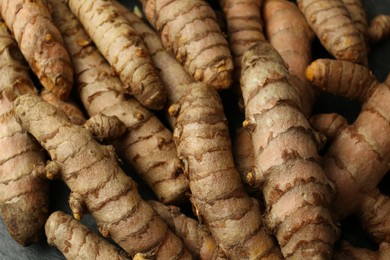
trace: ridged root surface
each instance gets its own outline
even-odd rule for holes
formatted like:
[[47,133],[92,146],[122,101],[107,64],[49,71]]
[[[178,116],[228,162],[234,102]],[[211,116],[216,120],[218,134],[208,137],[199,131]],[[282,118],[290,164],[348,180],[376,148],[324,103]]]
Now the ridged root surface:
[[306,118],[299,108],[299,95],[288,81],[288,72],[281,57],[269,43],[261,43],[251,47],[244,55],[241,85],[245,106],[246,119],[243,124],[251,133],[255,159],[255,168],[247,177],[249,183],[258,188],[262,188],[266,207],[266,225],[276,236],[281,247],[284,257],[290,259],[327,259],[331,257],[333,244],[337,237],[337,230],[329,210],[334,198],[334,185],[326,176],[320,164],[320,160],[317,150],[318,136],[311,128]]

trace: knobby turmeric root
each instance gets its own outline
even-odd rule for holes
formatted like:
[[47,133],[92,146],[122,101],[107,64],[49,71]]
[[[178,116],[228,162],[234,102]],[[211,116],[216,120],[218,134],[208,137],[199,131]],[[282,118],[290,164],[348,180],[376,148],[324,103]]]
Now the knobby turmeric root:
[[131,94],[142,104],[146,107],[152,109],[162,109],[166,100],[166,94],[163,86],[149,54],[149,52],[142,39],[127,20],[120,15],[120,11],[115,7],[111,0],[100,0],[96,1],[90,0],[83,1],[73,0],[69,0],[68,3],[71,10],[76,15],[88,34],[94,42],[103,55],[115,70],[127,90]]
[[22,53],[43,86],[54,93],[62,99],[66,99],[71,91],[73,83],[73,70],[70,58],[63,44],[63,40],[60,33],[53,23],[51,17],[49,9],[44,0],[31,1],[23,0],[0,0],[0,6],[1,14],[10,30],[13,34],[17,42]]
[[233,68],[233,62],[228,44],[216,20],[215,14],[213,10],[206,1],[200,0],[187,0],[183,1],[173,0],[142,0],[143,9],[147,19],[151,24],[159,33],[164,47],[172,52],[178,61],[185,67],[188,72],[196,81],[200,81],[217,89],[224,89],[230,87],[232,82],[231,75]]
[[234,66],[234,71],[233,78],[238,84],[241,72],[241,63],[243,52],[253,44],[260,41],[265,41],[265,37],[263,31],[263,23],[261,13],[263,2],[263,0],[218,0],[223,11],[227,24],[227,29],[229,46],[233,56]]
[[312,30],[309,26],[305,18],[296,5],[290,1],[282,0],[266,0],[263,9],[263,14],[265,22],[265,29],[268,40],[281,56],[288,67],[294,84],[301,97],[301,107],[308,116],[311,112],[312,106],[315,100],[316,94],[314,90],[308,82],[305,76],[305,72],[307,67],[311,61],[311,43],[315,36]]
[[389,244],[385,242],[380,244],[379,249],[376,251],[372,251],[368,249],[355,247],[348,243],[349,242],[342,241],[341,247],[337,250],[335,252],[333,259],[336,260],[352,259],[359,260],[387,260],[390,253],[390,244]]
[[230,259],[255,259],[268,257],[272,259],[280,259],[281,257],[279,249],[263,227],[259,204],[256,200],[248,196],[242,184],[238,173],[233,162],[230,138],[222,103],[218,94],[215,90],[201,83],[195,83],[188,87],[189,91],[183,96],[181,100],[170,109],[171,113],[177,116],[177,120],[174,132],[174,138],[179,156],[185,165],[185,170],[188,175],[191,193],[191,201],[198,219],[208,227],[217,242]]
[[[389,228],[386,219],[381,216],[388,213],[388,206],[381,208],[387,203],[383,196],[378,196],[376,189],[383,176],[390,170],[390,141],[388,137],[390,133],[390,110],[389,103],[384,101],[390,99],[390,76],[385,82],[379,83],[373,78],[372,73],[368,68],[351,62],[344,62],[333,60],[326,61],[314,61],[308,69],[313,86],[337,95],[341,95],[351,98],[359,98],[363,103],[361,111],[354,123],[345,127],[337,134],[324,157],[324,169],[329,178],[339,187],[334,206],[334,210],[338,220],[342,220],[349,215],[355,213],[360,214],[363,222],[370,221],[375,226],[381,228],[370,227],[370,224],[363,223],[376,241],[381,241],[385,238],[390,239]],[[374,219],[366,218],[373,214],[377,215]],[[363,207],[368,213],[362,213]],[[321,70],[314,69],[320,65]],[[358,160],[354,158],[364,158],[364,160]],[[371,210],[367,211],[368,203]],[[338,70],[332,68],[339,68]]]
[[19,95],[26,93],[36,94],[36,91],[32,82],[29,77],[28,67],[19,50],[15,41],[8,31],[4,22],[0,19],[0,73],[1,77],[0,86],[0,196],[0,215],[10,235],[21,245],[27,245],[37,241],[42,237],[44,224],[48,215],[49,207],[49,188],[48,183],[44,178],[39,176],[44,174],[42,167],[45,163],[46,159],[46,155],[41,146],[22,127],[16,119],[13,109],[12,101]]
[[298,7],[301,10],[309,24],[325,48],[336,58],[362,64],[367,64],[367,53],[366,42],[353,21],[348,10],[342,0],[297,0]]
[[107,259],[120,260],[131,259],[127,255],[118,248],[101,237],[69,215],[59,211],[55,211],[49,217],[45,225],[45,231],[48,244],[56,246],[68,260],[75,259],[88,259],[105,260]]
[[196,220],[187,216],[180,212],[180,208],[175,206],[168,206],[161,203],[157,201],[147,201],[153,208],[167,223],[171,230],[181,238],[187,247],[194,256],[198,259],[227,259],[224,253],[218,245],[208,229],[203,225]]
[[46,166],[47,174],[54,178],[61,178],[71,190],[71,206],[75,218],[80,218],[86,209],[93,216],[101,233],[106,236],[111,236],[116,243],[131,255],[139,253],[146,257],[185,259],[192,258],[179,238],[170,232],[166,224],[140,196],[135,182],[122,171],[112,147],[102,145],[95,141],[87,129],[71,123],[64,113],[35,95],[23,95],[14,100],[14,110],[23,127],[32,134],[49,153],[51,160]]
[[176,149],[172,139],[172,133],[150,112],[136,100],[124,95],[123,85],[110,66],[94,45],[76,18],[70,11],[63,0],[50,0],[53,11],[53,19],[62,33],[74,64],[78,91],[82,103],[90,116],[101,114],[118,117],[124,124],[127,131],[119,138],[111,141],[121,159],[128,165],[133,168],[154,192],[159,200],[165,203],[178,203],[186,200],[185,193],[189,191],[188,181],[182,170],[182,166],[177,156]]
[[289,74],[282,58],[269,43],[259,43],[248,49],[243,58],[243,70],[241,76],[241,85],[244,101],[246,119],[243,124],[250,132],[255,155],[254,169],[247,176],[247,182],[256,188],[262,189],[266,208],[265,223],[266,227],[273,232],[278,240],[285,258],[304,259],[328,259],[332,256],[333,245],[337,238],[338,231],[331,215],[330,208],[335,194],[334,185],[326,176],[320,164],[320,158],[317,152],[317,146],[321,142],[320,137],[311,127],[299,105],[299,95],[288,81]]

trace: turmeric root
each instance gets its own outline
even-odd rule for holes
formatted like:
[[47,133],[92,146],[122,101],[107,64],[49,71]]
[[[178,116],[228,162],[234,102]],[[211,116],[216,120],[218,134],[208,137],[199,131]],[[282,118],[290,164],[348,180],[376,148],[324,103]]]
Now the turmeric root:
[[124,123],[126,130],[125,134],[112,142],[120,158],[128,165],[132,167],[151,188],[159,200],[165,203],[180,203],[186,199],[185,194],[189,190],[188,181],[182,170],[182,166],[177,156],[176,149],[172,139],[172,133],[150,112],[146,109],[134,98],[126,97],[123,92],[123,85],[94,45],[75,17],[70,11],[63,0],[50,0],[53,11],[53,19],[63,34],[75,68],[77,85],[80,98],[88,114],[93,117],[100,113],[109,116],[115,116]]
[[217,89],[224,89],[230,87],[232,82],[231,75],[233,68],[233,63],[228,44],[219,27],[214,12],[207,2],[202,0],[171,1],[163,0],[142,0],[143,9],[147,19],[151,24],[159,33],[164,47],[172,52],[178,61],[185,67],[188,72],[196,81],[200,81]]
[[142,39],[135,31],[128,21],[120,15],[119,10],[113,5],[112,1],[102,0],[95,1],[91,0],[85,1],[69,0],[68,3],[71,10],[76,15],[88,34],[94,42],[103,55],[115,70],[127,90],[131,94],[142,104],[146,107],[152,109],[162,109],[166,100],[166,94],[163,86],[149,54],[149,52]]
[[[323,69],[319,70],[308,68],[310,77],[314,86],[337,95],[345,95],[344,88],[349,88],[348,97],[366,97],[360,98],[363,103],[361,111],[353,124],[347,126],[335,137],[324,158],[324,169],[329,178],[333,180],[339,188],[335,202],[334,209],[336,216],[340,220],[351,214],[361,211],[365,204],[364,200],[370,199],[379,182],[390,169],[390,141],[388,137],[390,133],[390,111],[389,103],[384,101],[390,99],[390,77],[382,84],[372,79],[370,70],[352,62],[335,65],[341,61],[331,61],[324,63]],[[378,200],[375,206],[370,203],[370,207],[376,207],[369,212],[376,212],[383,203]],[[343,69],[346,73],[329,68],[336,66]],[[361,70],[359,74],[348,75],[348,72]],[[338,81],[339,75],[345,75],[341,78],[350,78],[346,81],[342,80]],[[357,95],[353,92],[366,93],[365,95]],[[330,80],[337,84],[330,87]],[[356,160],[356,158],[364,158],[364,160]],[[367,82],[362,82],[363,78]],[[381,238],[385,237],[382,233]]]
[[367,44],[368,42],[368,32],[369,28],[367,20],[367,16],[363,5],[361,0],[342,0],[348,11],[352,20],[355,24],[358,30],[363,37],[366,42]]
[[301,99],[301,105],[306,115],[310,114],[316,95],[313,89],[307,81],[305,74],[306,69],[311,61],[311,43],[315,35],[309,26],[305,18],[294,3],[284,0],[266,0],[264,4],[263,13],[266,27],[265,28],[268,40],[271,44],[279,53],[287,65],[289,69],[294,85],[302,98]]
[[226,18],[228,31],[228,40],[231,52],[232,52],[234,64],[234,79],[238,84],[241,71],[241,63],[243,52],[253,44],[260,41],[265,42],[265,37],[263,31],[263,23],[261,13],[262,4],[263,0],[219,0],[220,5]]
[[182,160],[189,178],[191,194],[191,201],[198,219],[207,226],[217,242],[230,259],[258,259],[264,257],[275,259],[281,259],[280,252],[273,240],[266,232],[263,227],[261,214],[258,202],[246,194],[233,161],[231,149],[231,143],[221,100],[217,92],[213,89],[201,83],[192,83],[195,85],[189,87],[187,92],[171,111],[178,117],[174,131],[174,138],[179,156]]
[[71,101],[69,98],[65,101],[62,100],[57,97],[54,93],[47,90],[43,89],[40,94],[43,99],[47,102],[59,108],[60,109],[65,113],[72,123],[80,125],[83,125],[85,122],[85,117],[83,113],[76,103]]
[[45,231],[48,244],[56,246],[67,259],[99,259],[104,260],[108,259],[119,260],[130,259],[130,257],[125,255],[125,253],[96,234],[91,230],[67,214],[57,211],[50,215],[45,225]]
[[336,58],[362,64],[367,64],[367,50],[364,39],[356,27],[347,9],[342,0],[297,0],[298,6],[304,15],[310,26],[318,37],[324,47]]
[[168,206],[156,201],[147,201],[153,208],[167,223],[171,230],[181,238],[187,247],[194,256],[198,259],[226,259],[224,252],[219,248],[214,238],[206,227],[194,219],[187,216],[180,212],[180,208],[173,206]]
[[36,94],[36,91],[32,82],[29,77],[28,67],[13,38],[10,34],[2,20],[0,20],[0,73],[1,77],[0,86],[0,195],[0,215],[10,235],[21,245],[27,245],[39,240],[43,234],[43,227],[48,215],[49,205],[49,201],[48,197],[49,189],[48,182],[39,176],[44,172],[40,171],[46,160],[46,155],[39,144],[22,127],[17,121],[13,111],[12,100],[19,95],[26,93]]
[[60,99],[66,99],[70,93],[73,83],[73,70],[69,55],[63,45],[63,40],[60,33],[52,22],[50,12],[44,0],[33,1],[19,0],[0,0],[0,6],[1,14],[10,30],[13,34],[17,42],[22,53],[43,86],[57,95]]
[[377,42],[390,35],[390,15],[379,15],[375,17],[374,17],[371,21],[369,29],[369,37],[370,41],[374,43]]
[[334,185],[326,176],[320,164],[320,159],[316,149],[320,139],[312,128],[299,107],[299,95],[288,81],[289,74],[282,58],[269,43],[260,43],[253,46],[246,51],[243,58],[243,70],[241,76],[241,85],[245,106],[245,113],[246,119],[243,124],[251,133],[255,159],[254,169],[247,177],[249,182],[255,187],[262,189],[266,208],[265,223],[266,227],[273,232],[278,240],[285,258],[306,259],[322,258],[327,259],[331,258],[333,244],[336,240],[338,232],[330,212],[330,207],[335,195]]
[[325,136],[328,141],[330,141],[339,134],[342,130],[348,126],[348,123],[346,119],[340,115],[336,113],[331,113],[327,114],[319,114],[315,115],[310,118],[310,123],[313,128]]
[[179,238],[169,231],[166,224],[140,196],[137,190],[136,183],[122,171],[114,153],[112,147],[101,145],[94,140],[88,130],[80,126],[72,124],[63,112],[36,96],[30,95],[23,95],[14,100],[14,110],[23,127],[33,135],[48,152],[52,161],[46,166],[54,169],[51,174],[60,178],[66,183],[77,202],[74,208],[80,210],[81,216],[83,207],[77,207],[83,204],[94,218],[101,233],[106,236],[111,236],[116,243],[131,255],[138,253],[145,255],[145,257],[188,259],[190,255]]

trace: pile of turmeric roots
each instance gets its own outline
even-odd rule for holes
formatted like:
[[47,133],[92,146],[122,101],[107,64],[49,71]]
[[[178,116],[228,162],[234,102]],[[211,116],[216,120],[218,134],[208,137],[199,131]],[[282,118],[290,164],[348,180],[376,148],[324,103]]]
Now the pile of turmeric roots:
[[[363,0],[221,0],[217,1],[191,0],[142,0],[138,2],[105,0],[0,0],[0,214],[7,231],[18,244],[28,246],[42,240],[55,247],[68,259],[386,259],[390,254],[390,199],[379,186],[390,168],[390,79],[371,70],[371,53],[390,33],[390,16],[385,14],[368,18]],[[52,183],[58,181],[67,185],[69,210],[55,211]],[[364,247],[346,235],[344,225],[353,216],[372,245]],[[95,230],[81,222],[85,215],[90,215],[96,225]],[[347,116],[352,109],[345,104],[357,104],[358,112],[352,117]],[[327,95],[337,101],[319,105]],[[335,107],[337,102],[345,105],[342,112]],[[154,194],[150,197],[144,196],[146,188]],[[136,175],[140,185],[130,177]],[[384,62],[385,74],[390,67]]]

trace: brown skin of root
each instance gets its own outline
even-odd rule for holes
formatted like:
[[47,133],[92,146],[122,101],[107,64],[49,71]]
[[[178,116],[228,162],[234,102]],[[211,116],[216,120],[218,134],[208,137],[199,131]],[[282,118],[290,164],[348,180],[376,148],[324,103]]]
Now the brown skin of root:
[[81,110],[76,103],[70,100],[64,101],[58,98],[54,93],[47,90],[42,90],[40,94],[43,99],[47,102],[57,107],[63,111],[67,115],[71,122],[78,125],[82,125],[84,124],[86,119],[85,118],[84,114]]
[[218,90],[229,88],[232,82],[233,62],[228,44],[216,20],[215,13],[206,1],[194,0],[179,1],[155,0],[142,0],[143,8],[146,17],[155,29],[159,32],[163,46],[172,53],[176,58],[185,68],[195,81],[199,81],[211,86]]
[[44,165],[46,159],[46,155],[39,144],[22,128],[15,118],[12,104],[12,100],[24,93],[36,94],[36,90],[29,76],[28,66],[19,50],[15,41],[2,20],[0,20],[0,72],[1,76],[0,89],[0,150],[2,151],[0,157],[0,189],[3,191],[0,197],[0,213],[2,220],[11,236],[20,244],[25,246],[35,242],[42,238],[44,224],[48,215],[49,201],[48,196],[49,190],[48,183],[44,178],[44,171],[38,165]]
[[0,5],[1,13],[8,27],[13,34],[18,44],[20,49],[33,71],[37,76],[43,86],[54,93],[61,99],[65,99],[69,96],[73,83],[73,70],[69,55],[63,45],[63,40],[60,33],[57,28],[53,25],[48,7],[44,1],[28,1],[18,0],[14,1],[6,0],[1,0]]
[[375,17],[371,20],[371,21],[369,29],[369,37],[370,41],[374,43],[378,42],[387,37],[390,35],[390,16],[388,15],[379,15]]
[[261,7],[264,1],[262,0],[220,0],[219,2],[225,16],[227,27],[228,41],[232,53],[234,64],[234,71],[233,77],[236,84],[239,84],[239,80],[241,72],[241,64],[242,56],[245,50],[255,43],[260,41],[265,42],[265,37],[263,31],[263,21],[261,13]]
[[298,6],[305,17],[310,26],[318,37],[322,44],[336,59],[345,60],[361,64],[367,64],[367,51],[366,44],[364,39],[356,27],[347,9],[342,0],[297,0]]
[[102,0],[96,1],[76,1],[70,0],[68,3],[71,10],[78,18],[88,34],[95,43],[102,54],[112,66],[115,70],[128,92],[147,108],[157,110],[162,109],[166,101],[166,93],[163,85],[154,66],[148,50],[143,40],[130,24],[120,13],[120,12],[111,1],[106,1]]
[[243,58],[243,71],[241,77],[241,87],[246,108],[245,113],[247,119],[244,122],[251,135],[253,148],[255,152],[254,171],[254,187],[262,190],[266,208],[265,218],[266,227],[274,233],[281,247],[282,252],[285,258],[309,259],[314,258],[327,258],[331,256],[333,244],[337,238],[338,232],[331,215],[330,208],[334,198],[335,192],[333,183],[327,178],[320,164],[320,158],[317,151],[321,141],[320,137],[312,128],[299,106],[299,95],[288,80],[289,74],[282,58],[274,48],[268,43],[259,43],[248,49]]
[[324,91],[339,95],[364,102],[378,83],[378,81],[368,67],[351,62],[345,61],[326,59],[319,59],[312,62],[306,69],[306,76],[312,86]]
[[358,30],[364,39],[367,44],[368,42],[368,34],[369,28],[367,20],[367,16],[363,5],[361,0],[342,0],[348,11]]
[[340,115],[339,115],[335,113],[332,113],[328,114],[319,114],[315,115],[310,118],[310,123],[314,129],[318,131],[324,135],[328,141],[330,141],[338,135],[342,130],[348,126],[348,123],[346,119]]
[[15,112],[21,123],[40,143],[48,152],[53,161],[60,166],[60,178],[65,181],[72,193],[80,195],[88,210],[95,219],[100,231],[104,235],[110,235],[117,244],[130,254],[141,253],[145,255],[163,259],[171,258],[182,259],[191,259],[190,255],[179,238],[169,231],[165,223],[139,195],[135,182],[123,172],[116,158],[112,148],[101,145],[95,141],[85,128],[72,124],[63,112],[36,96],[24,95],[17,98],[14,102]]
[[112,142],[120,158],[128,165],[148,184],[155,193],[160,201],[167,203],[180,203],[188,198],[184,195],[189,191],[188,181],[182,170],[182,165],[177,157],[175,145],[172,140],[172,133],[149,111],[133,98],[128,97],[123,94],[123,85],[112,69],[93,44],[75,17],[64,3],[60,1],[50,1],[53,9],[53,16],[56,23],[62,32],[73,61],[77,75],[78,90],[80,98],[88,114],[93,117],[98,114],[109,116],[117,116],[119,120],[123,122],[127,130],[123,136]]
[[196,258],[201,259],[226,259],[226,257],[222,250],[218,246],[215,240],[208,229],[203,225],[194,219],[187,216],[180,212],[180,208],[173,206],[168,206],[161,203],[157,201],[147,201],[154,209],[168,224],[171,230],[176,234],[183,240],[187,247]]
[[130,256],[126,256],[121,250],[101,237],[85,226],[80,222],[69,215],[59,211],[56,211],[51,214],[47,220],[45,226],[45,232],[48,244],[57,247],[60,252],[68,259],[98,259],[103,260],[108,259],[119,260],[130,259]]
[[221,101],[217,92],[209,87],[200,83],[194,83],[176,106],[177,118],[174,134],[174,139],[177,146],[178,153],[184,164],[190,183],[190,189],[192,194],[191,201],[198,219],[207,226],[217,242],[230,259],[251,259],[265,257],[276,259],[281,259],[280,252],[273,240],[262,227],[261,214],[258,202],[246,194],[233,161],[229,132]]

